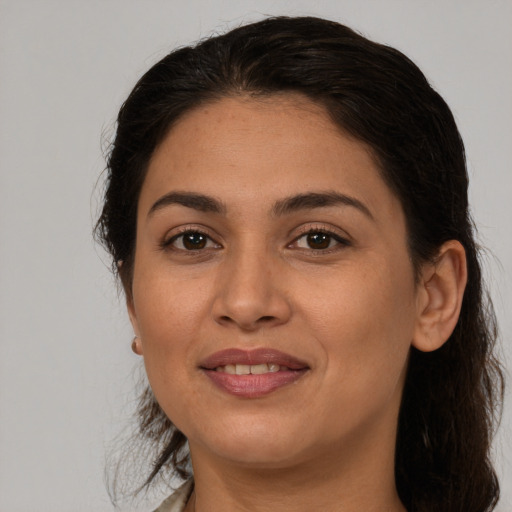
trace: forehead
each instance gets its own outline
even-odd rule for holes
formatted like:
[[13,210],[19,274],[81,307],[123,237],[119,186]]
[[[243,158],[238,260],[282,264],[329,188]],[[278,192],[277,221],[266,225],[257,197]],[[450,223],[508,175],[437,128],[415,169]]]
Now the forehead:
[[178,121],[156,149],[150,162],[140,201],[141,208],[150,208],[150,200],[173,190],[190,190],[220,198],[223,202],[245,206],[277,201],[281,197],[315,190],[333,190],[354,195],[368,204],[382,206],[387,209],[396,208],[396,199],[382,179],[376,160],[367,145],[349,136],[333,123],[324,108],[299,95],[288,94],[261,98],[243,97],[224,98],[195,108]]

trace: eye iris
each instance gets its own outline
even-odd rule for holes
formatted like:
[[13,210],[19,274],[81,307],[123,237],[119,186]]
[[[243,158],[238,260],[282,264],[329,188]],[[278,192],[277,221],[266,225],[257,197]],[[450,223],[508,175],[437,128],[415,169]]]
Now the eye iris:
[[187,233],[183,235],[183,245],[186,249],[191,250],[203,249],[206,245],[206,237],[200,233],[193,232],[195,233]]
[[309,246],[313,249],[323,249],[328,248],[331,240],[331,236],[325,233],[317,232],[319,233],[309,233],[307,236],[307,242]]

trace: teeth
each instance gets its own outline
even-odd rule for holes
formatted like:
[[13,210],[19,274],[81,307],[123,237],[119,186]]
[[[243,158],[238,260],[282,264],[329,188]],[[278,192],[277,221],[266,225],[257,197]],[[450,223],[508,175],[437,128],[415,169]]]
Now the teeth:
[[267,373],[269,372],[269,368],[267,364],[260,364],[256,365],[251,365],[250,369],[250,373],[253,374],[262,374]]
[[251,366],[247,365],[241,365],[237,364],[236,367],[236,374],[239,375],[247,375],[251,373]]
[[236,374],[236,366],[231,364],[229,364],[222,368],[225,373],[232,374]]
[[285,371],[289,369],[284,366],[279,366],[278,364],[272,363],[268,364],[264,363],[262,364],[252,365],[230,364],[223,366],[217,367],[215,371],[231,374],[242,375],[246,375],[253,374],[253,375],[269,373],[274,373],[280,371]]

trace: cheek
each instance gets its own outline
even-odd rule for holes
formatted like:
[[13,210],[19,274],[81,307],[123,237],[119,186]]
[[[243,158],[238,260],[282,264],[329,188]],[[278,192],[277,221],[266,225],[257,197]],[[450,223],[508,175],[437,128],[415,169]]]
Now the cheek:
[[300,282],[299,288],[291,292],[292,296],[299,297],[303,316],[308,316],[315,325],[318,332],[327,335],[329,331],[340,331],[340,340],[352,332],[382,331],[383,336],[390,331],[410,330],[415,321],[415,289],[412,271],[409,267],[398,264],[394,267],[386,261],[372,260],[367,265],[348,264],[343,268],[331,273],[312,273],[300,280],[295,278],[294,282]]
[[395,392],[404,369],[413,335],[416,318],[415,314],[414,283],[412,272],[400,271],[388,265],[375,264],[362,269],[348,268],[333,281],[326,281],[323,286],[316,286],[317,293],[310,293],[303,303],[304,315],[313,335],[324,352],[328,367],[325,374],[329,380],[329,385],[340,394],[365,401],[381,393],[390,395]]
[[198,346],[193,341],[201,339],[200,332],[204,322],[204,318],[209,315],[209,291],[204,282],[182,282],[162,276],[147,275],[142,275],[134,283],[134,302],[138,325],[143,345],[144,359],[150,381],[157,377],[161,379],[173,379],[191,358],[191,349]]
[[201,396],[197,396],[197,389],[192,380],[196,377],[189,371],[197,362],[194,354],[201,336],[202,319],[209,311],[205,295],[192,287],[183,287],[180,283],[159,279],[153,280],[143,280],[144,286],[139,288],[137,296],[137,315],[143,347],[144,363],[148,379],[156,399],[169,418],[180,430],[197,420],[191,416],[190,403],[201,403]]

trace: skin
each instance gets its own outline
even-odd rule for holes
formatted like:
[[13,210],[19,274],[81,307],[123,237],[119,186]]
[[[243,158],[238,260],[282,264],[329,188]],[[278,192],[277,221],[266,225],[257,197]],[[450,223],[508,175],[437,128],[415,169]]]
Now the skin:
[[[394,480],[394,455],[397,419],[410,345],[432,351],[444,342],[456,323],[465,281],[464,253],[458,242],[450,242],[441,249],[437,265],[425,265],[417,283],[407,245],[406,223],[399,200],[385,184],[370,150],[335,127],[321,108],[298,94],[256,100],[242,97],[222,99],[191,111],[176,124],[154,153],[140,195],[133,283],[128,293],[128,309],[154,394],[164,411],[188,439],[195,473],[195,491],[186,510],[206,511],[257,510],[302,511],[405,511],[397,495]],[[270,348],[281,350],[307,363],[309,370],[298,381],[257,399],[238,398],[217,388],[198,366],[209,354],[228,348]],[[311,205],[276,215],[275,204],[291,196],[310,193],[336,192],[357,200],[358,204]],[[200,211],[182,204],[164,204],[152,211],[153,204],[170,192],[200,193],[222,202],[225,212]],[[201,250],[188,250],[179,234],[185,230],[199,231],[208,236]],[[307,230],[330,233],[326,249],[312,249]]]

